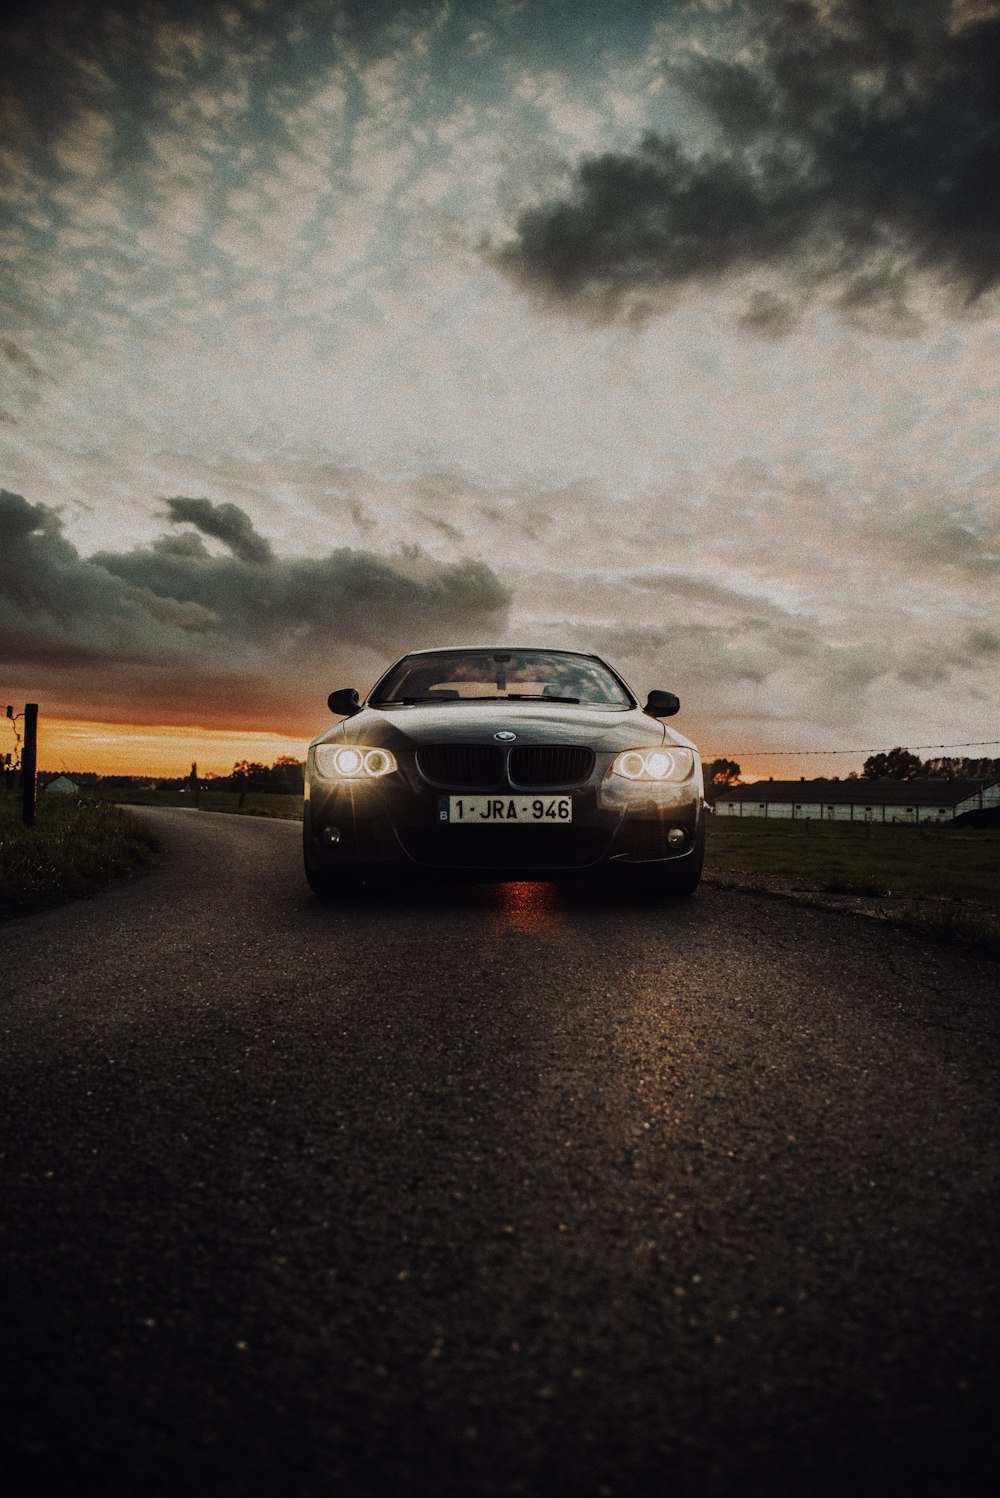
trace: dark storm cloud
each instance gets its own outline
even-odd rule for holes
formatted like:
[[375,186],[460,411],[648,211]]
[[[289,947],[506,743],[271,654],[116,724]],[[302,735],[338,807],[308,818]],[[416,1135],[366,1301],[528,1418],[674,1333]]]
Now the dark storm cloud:
[[204,498],[177,497],[166,501],[168,518],[175,523],[191,523],[199,531],[224,543],[238,560],[251,565],[265,566],[274,560],[273,550],[268,542],[255,531],[247,514],[234,504],[226,503],[216,505]]
[[[129,716],[135,721],[190,722],[223,709],[237,723],[262,723],[270,711],[302,711],[329,682],[330,673],[369,650],[384,663],[411,647],[503,634],[509,595],[489,567],[469,560],[441,566],[415,551],[390,560],[344,547],[312,558],[278,558],[239,508],[200,500],[171,499],[168,511],[173,522],[192,521],[198,529],[165,536],[150,547],[82,557],[64,536],[56,512],[0,490],[0,630],[7,668],[50,700],[50,710],[80,713],[127,695]],[[202,536],[223,542],[224,552],[212,553]]]
[[765,292],[757,292],[751,298],[749,306],[739,320],[741,326],[762,337],[780,338],[791,332],[799,322],[798,306],[786,298],[781,298]]
[[[889,330],[913,331],[905,294],[914,275],[929,275],[969,306],[1000,282],[1000,17],[993,6],[953,7],[936,0],[833,0],[828,4],[779,0],[744,10],[749,42],[737,59],[694,55],[670,72],[711,127],[713,144],[700,154],[651,132],[632,150],[580,160],[563,195],[524,210],[512,242],[488,252],[495,263],[523,285],[592,316],[636,315],[689,283],[713,284],[752,271],[777,271],[798,293],[830,287],[844,314]],[[748,313],[748,325],[779,333],[792,315],[789,303],[764,302]]]

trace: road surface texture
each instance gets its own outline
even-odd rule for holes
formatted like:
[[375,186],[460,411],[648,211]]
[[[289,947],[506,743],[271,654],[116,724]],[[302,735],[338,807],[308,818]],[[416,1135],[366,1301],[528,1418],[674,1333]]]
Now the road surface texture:
[[703,889],[686,904],[633,907],[593,892],[524,885],[369,895],[341,908],[314,900],[301,880],[298,825],[191,811],[145,811],[165,843],[161,864],[91,900],[10,924],[3,934],[3,1045],[6,1100],[2,1237],[5,1478],[22,1494],[453,1498],[778,1498],[976,1498],[997,1492],[997,967],[867,921],[735,891]]

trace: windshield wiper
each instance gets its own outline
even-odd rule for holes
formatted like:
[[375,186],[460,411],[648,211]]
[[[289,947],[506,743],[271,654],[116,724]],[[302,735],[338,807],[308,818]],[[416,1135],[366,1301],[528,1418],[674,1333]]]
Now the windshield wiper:
[[580,698],[534,694],[509,693],[504,695],[472,696],[448,696],[426,695],[373,701],[372,706],[412,705],[426,703],[453,703],[487,702],[500,703],[507,701],[532,701],[574,704],[579,704]]
[[475,696],[466,696],[456,699],[464,703],[475,702],[484,702],[501,703],[509,701],[531,701],[579,704],[580,699],[573,697],[560,697],[537,694],[505,693],[501,695]]
[[574,704],[579,704],[580,699],[575,697],[556,696],[545,694],[530,694],[508,693],[506,699],[501,698],[500,700],[541,701]]

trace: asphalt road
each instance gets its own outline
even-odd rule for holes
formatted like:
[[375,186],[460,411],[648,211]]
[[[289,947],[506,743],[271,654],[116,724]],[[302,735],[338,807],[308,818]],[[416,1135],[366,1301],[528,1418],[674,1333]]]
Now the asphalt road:
[[997,968],[858,918],[712,888],[677,906],[633,908],[594,893],[517,885],[369,896],[341,909],[314,901],[301,879],[297,825],[192,812],[153,811],[167,851],[159,866],[89,901],[7,925],[3,950],[4,1183],[0,1251],[3,1272],[4,1476],[17,1494],[232,1495],[592,1498],[792,1498],[974,1498],[997,1491]]

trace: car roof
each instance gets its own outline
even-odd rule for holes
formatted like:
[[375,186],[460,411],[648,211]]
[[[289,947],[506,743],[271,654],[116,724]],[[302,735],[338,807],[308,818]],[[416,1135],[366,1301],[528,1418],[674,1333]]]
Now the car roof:
[[462,654],[472,653],[481,654],[513,653],[552,654],[577,656],[583,659],[597,660],[604,664],[602,658],[591,652],[586,652],[560,647],[549,647],[530,645],[487,644],[483,645],[447,646],[408,651],[399,659],[429,655]]

